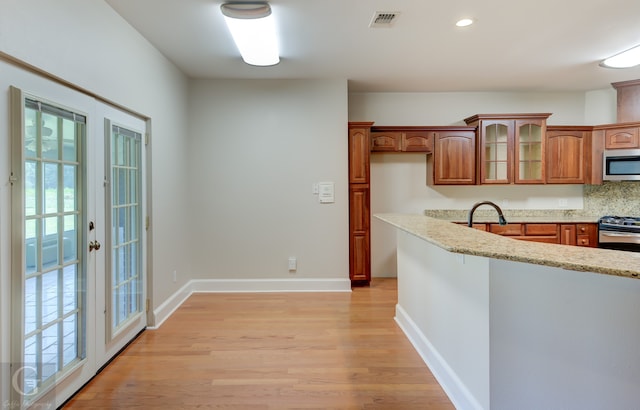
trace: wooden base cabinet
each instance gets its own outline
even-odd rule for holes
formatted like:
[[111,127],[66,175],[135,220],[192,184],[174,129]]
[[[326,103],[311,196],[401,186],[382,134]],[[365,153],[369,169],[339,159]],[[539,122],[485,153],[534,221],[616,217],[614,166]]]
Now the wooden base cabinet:
[[506,225],[500,225],[496,223],[474,223],[473,228],[486,231],[496,234],[510,237],[514,239],[546,243],[593,247],[597,247],[598,223],[551,223],[509,223]]
[[370,190],[368,184],[360,184],[350,187],[350,277],[352,283],[357,281],[359,285],[370,281],[370,211],[369,207],[370,199]]

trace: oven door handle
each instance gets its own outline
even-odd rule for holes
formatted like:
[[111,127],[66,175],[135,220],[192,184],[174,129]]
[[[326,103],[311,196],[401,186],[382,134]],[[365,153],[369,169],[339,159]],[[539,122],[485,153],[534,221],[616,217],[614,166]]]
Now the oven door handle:
[[599,233],[599,244],[621,244],[640,245],[640,233],[626,232],[622,232],[602,231],[602,229]]
[[616,237],[621,237],[636,238],[640,237],[640,233],[626,233],[612,232],[608,232],[600,231],[601,235],[605,236]]

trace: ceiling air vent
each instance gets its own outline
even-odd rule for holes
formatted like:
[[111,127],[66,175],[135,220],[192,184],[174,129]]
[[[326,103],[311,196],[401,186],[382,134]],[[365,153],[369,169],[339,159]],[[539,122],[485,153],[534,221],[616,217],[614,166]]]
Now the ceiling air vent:
[[396,11],[378,11],[375,12],[371,21],[369,27],[373,28],[388,27],[392,27],[398,17],[400,13]]

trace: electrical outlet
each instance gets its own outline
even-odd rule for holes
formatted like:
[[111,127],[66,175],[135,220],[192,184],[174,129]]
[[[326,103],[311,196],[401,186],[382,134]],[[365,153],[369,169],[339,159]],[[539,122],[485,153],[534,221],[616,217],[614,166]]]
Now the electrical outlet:
[[297,258],[295,257],[289,257],[288,260],[288,268],[290,272],[296,271],[297,269]]
[[561,207],[567,207],[568,205],[568,200],[565,198],[559,198],[558,201],[558,206]]

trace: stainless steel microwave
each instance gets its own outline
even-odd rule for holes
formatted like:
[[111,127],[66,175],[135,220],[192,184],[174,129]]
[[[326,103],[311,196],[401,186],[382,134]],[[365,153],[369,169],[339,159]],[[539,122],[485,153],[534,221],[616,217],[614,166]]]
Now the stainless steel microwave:
[[640,181],[640,149],[616,149],[614,150],[605,150],[603,154],[603,180],[610,181],[619,181],[636,180]]

